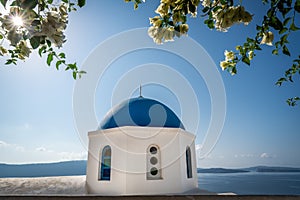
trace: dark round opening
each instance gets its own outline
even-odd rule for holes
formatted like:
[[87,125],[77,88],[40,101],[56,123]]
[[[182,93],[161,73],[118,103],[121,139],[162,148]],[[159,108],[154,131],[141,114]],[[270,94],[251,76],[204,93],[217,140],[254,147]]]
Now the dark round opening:
[[155,147],[151,147],[150,150],[151,155],[152,154],[156,154],[157,152],[157,148]]
[[153,168],[152,167],[150,171],[151,175],[153,175],[154,176],[158,174],[158,169],[154,167]]
[[156,157],[151,157],[150,162],[152,165],[158,164],[157,163],[158,161]]

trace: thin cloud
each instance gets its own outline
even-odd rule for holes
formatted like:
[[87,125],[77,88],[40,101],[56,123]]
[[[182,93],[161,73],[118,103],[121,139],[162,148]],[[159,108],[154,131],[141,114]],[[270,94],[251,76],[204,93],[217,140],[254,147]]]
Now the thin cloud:
[[34,150],[41,152],[45,152],[46,150],[46,148],[44,147],[39,147]]
[[25,150],[24,147],[16,144],[10,144],[3,141],[0,141],[0,147],[7,148],[12,148],[17,151],[24,151]]
[[0,147],[6,147],[10,145],[6,143],[7,142],[1,141],[0,142]]
[[76,153],[74,152],[61,152],[57,154],[61,157],[61,160],[82,160],[87,159],[87,153],[85,152]]
[[258,155],[250,154],[236,154],[235,153],[234,158],[251,158],[258,157]]
[[198,151],[202,149],[202,144],[197,144],[195,145],[196,151]]
[[277,156],[275,155],[271,155],[267,153],[262,153],[260,156],[260,158],[273,158]]

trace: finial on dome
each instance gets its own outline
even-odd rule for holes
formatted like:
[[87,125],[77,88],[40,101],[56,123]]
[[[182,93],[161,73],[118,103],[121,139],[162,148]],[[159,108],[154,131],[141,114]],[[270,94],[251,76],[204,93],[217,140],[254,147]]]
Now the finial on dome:
[[139,97],[143,97],[142,94],[142,85],[140,84],[139,90],[140,94]]

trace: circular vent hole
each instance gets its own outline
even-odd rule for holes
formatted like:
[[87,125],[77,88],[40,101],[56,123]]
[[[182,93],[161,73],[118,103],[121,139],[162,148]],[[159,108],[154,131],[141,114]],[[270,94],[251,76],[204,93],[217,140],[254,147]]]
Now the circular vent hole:
[[152,154],[156,154],[157,152],[157,148],[155,147],[151,147],[150,150],[151,155]]
[[152,176],[154,176],[158,174],[158,169],[154,167],[152,168],[151,168],[150,172]]
[[156,157],[151,157],[150,162],[152,165],[158,164],[157,163],[158,161]]

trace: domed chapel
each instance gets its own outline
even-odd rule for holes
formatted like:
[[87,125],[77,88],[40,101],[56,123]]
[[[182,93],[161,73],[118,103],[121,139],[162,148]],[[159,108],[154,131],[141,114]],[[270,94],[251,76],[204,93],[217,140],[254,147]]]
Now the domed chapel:
[[169,107],[158,101],[140,96],[126,100],[112,108],[106,115],[100,124],[98,130],[89,132],[88,135],[89,140],[86,184],[88,193],[92,194],[109,195],[142,195],[165,194],[181,194],[192,190],[198,188],[196,160],[195,145],[194,141],[195,135],[186,131],[184,125],[174,112]]

